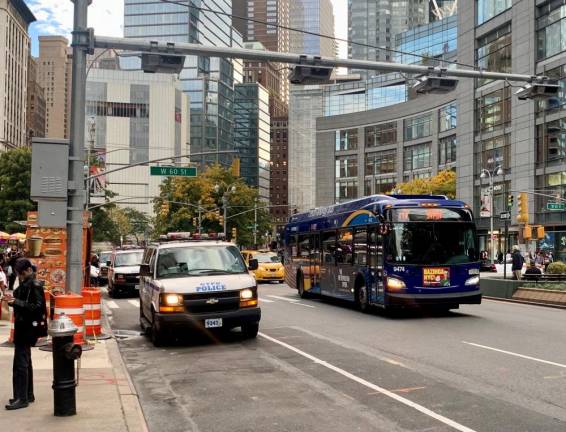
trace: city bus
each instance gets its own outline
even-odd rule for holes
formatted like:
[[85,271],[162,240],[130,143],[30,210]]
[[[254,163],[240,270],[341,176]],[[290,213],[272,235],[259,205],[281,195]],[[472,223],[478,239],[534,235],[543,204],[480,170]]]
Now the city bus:
[[294,215],[290,219],[284,231],[284,258],[286,283],[292,288],[296,289],[301,297],[318,296],[332,297],[355,303],[358,309],[366,311],[373,306],[384,308],[432,307],[446,310],[458,308],[460,304],[480,304],[482,299],[479,274],[480,265],[476,231],[472,211],[465,203],[438,195],[375,195]]

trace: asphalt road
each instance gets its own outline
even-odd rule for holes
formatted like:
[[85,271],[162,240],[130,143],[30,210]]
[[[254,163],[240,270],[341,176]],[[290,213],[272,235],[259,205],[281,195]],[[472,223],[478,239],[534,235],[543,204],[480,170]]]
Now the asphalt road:
[[256,340],[243,340],[237,332],[207,337],[191,335],[169,347],[157,349],[144,337],[139,335],[137,299],[105,300],[113,328],[119,336],[122,355],[137,389],[151,431],[325,431],[531,431],[535,432],[566,431],[566,313],[561,310],[491,301],[469,306],[445,315],[408,314],[391,317],[376,313],[365,315],[346,306],[323,300],[301,300],[293,290],[281,285],[261,285],[259,289],[262,312],[260,334]]

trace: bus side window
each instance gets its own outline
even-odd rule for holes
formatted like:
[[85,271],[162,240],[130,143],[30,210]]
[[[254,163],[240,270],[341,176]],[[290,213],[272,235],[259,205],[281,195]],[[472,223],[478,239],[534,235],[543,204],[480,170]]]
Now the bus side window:
[[296,235],[290,237],[291,245],[291,256],[292,258],[296,258],[298,255],[298,250],[297,246],[298,240],[297,241],[298,236]]
[[367,244],[367,227],[361,228],[356,228],[354,235],[354,264],[362,266],[367,266],[367,251],[368,253]]
[[335,241],[336,241],[336,231],[328,231],[321,234],[321,238],[323,254],[323,265],[334,265],[335,261],[334,256],[336,249]]
[[310,236],[311,235],[308,234],[304,235],[300,235],[299,238],[299,243],[298,247],[299,251],[298,256],[303,259],[309,259],[310,257]]
[[371,227],[369,234],[369,265],[374,268],[383,265],[383,237],[377,233],[377,227]]
[[348,264],[352,264],[353,250],[353,232],[351,228],[350,229],[342,230],[340,231],[337,243],[336,260],[337,263]]

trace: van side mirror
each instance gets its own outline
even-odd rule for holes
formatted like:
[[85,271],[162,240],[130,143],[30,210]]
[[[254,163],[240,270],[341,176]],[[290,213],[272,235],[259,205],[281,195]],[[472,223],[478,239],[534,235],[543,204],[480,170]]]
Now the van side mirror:
[[150,277],[151,275],[151,270],[149,265],[147,264],[143,264],[141,265],[140,266],[140,276],[146,276]]
[[111,261],[106,261],[106,266],[109,267],[111,266]]
[[259,265],[259,264],[257,259],[251,259],[249,260],[248,269],[252,271],[253,271],[258,269]]

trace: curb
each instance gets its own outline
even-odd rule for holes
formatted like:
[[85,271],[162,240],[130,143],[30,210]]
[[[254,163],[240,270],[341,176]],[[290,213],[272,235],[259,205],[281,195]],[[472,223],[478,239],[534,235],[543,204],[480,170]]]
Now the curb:
[[523,300],[511,299],[497,297],[485,296],[484,294],[483,298],[495,301],[523,304],[536,306],[549,307],[547,308],[562,309],[562,310],[566,309],[566,305],[547,303],[528,301]]
[[[138,396],[137,392],[125,365],[121,355],[115,338],[111,328],[110,328],[106,311],[103,311],[103,315],[104,327],[112,338],[105,341],[110,361],[112,365],[121,403],[124,420],[128,431],[136,432],[140,431],[145,432],[149,431]],[[126,380],[127,384],[118,384]]]

